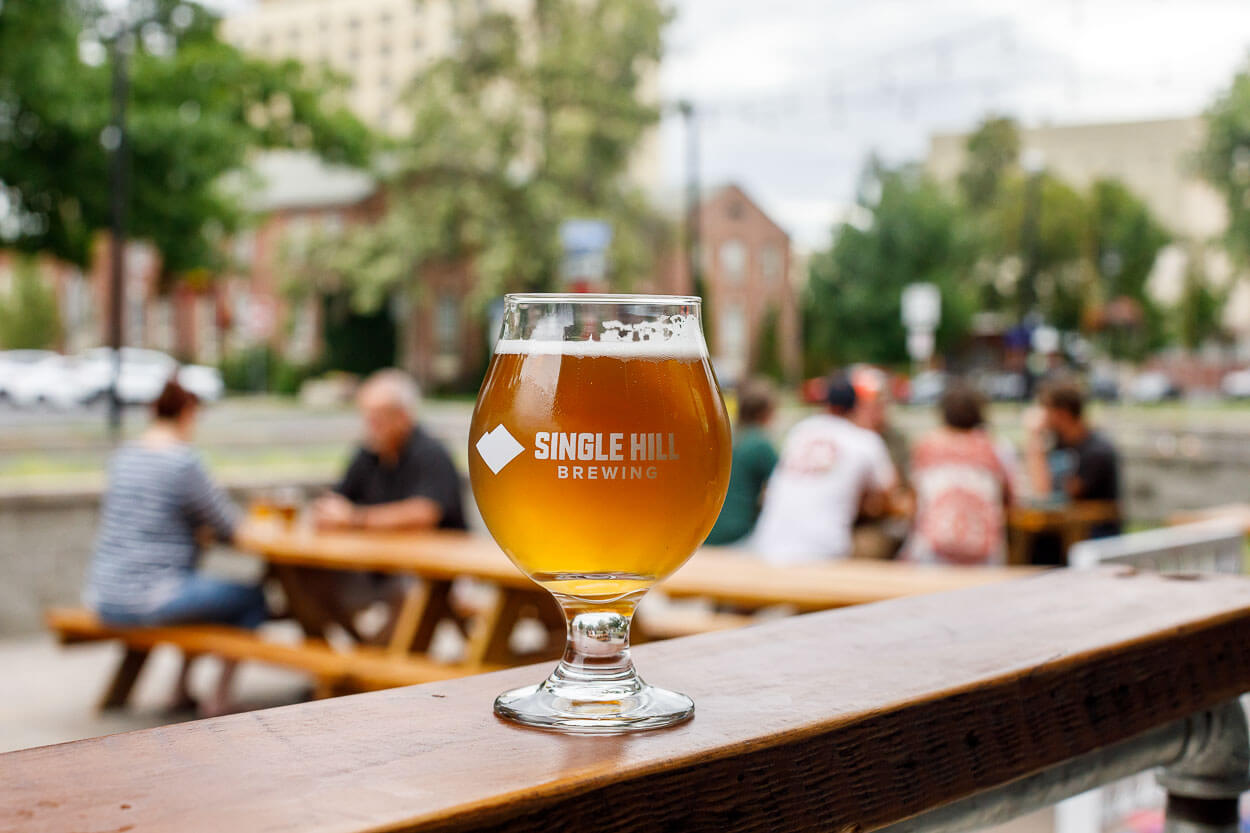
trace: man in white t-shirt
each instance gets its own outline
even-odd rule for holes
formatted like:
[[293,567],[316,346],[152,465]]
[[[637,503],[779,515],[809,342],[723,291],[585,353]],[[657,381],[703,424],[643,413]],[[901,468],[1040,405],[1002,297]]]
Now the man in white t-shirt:
[[851,556],[851,528],[860,513],[875,515],[885,511],[886,496],[896,483],[897,475],[881,436],[852,423],[846,418],[855,405],[855,390],[844,376],[835,376],[829,381],[826,412],[808,417],[793,427],[787,437],[779,461],[767,485],[762,510],[748,546],[772,563],[787,565],[840,559]]

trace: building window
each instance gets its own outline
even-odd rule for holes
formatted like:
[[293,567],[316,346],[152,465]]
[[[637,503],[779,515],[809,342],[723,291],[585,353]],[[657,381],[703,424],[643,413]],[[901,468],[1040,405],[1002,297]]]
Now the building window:
[[726,304],[720,317],[720,339],[725,357],[732,359],[745,359],[747,335],[746,311],[741,304]]
[[361,20],[357,17],[354,16],[349,19],[348,24],[349,28],[355,31],[361,29]]
[[746,248],[741,240],[735,238],[726,241],[721,245],[719,253],[720,265],[724,273],[725,278],[734,282],[741,282],[745,276],[747,255]]
[[742,203],[736,200],[732,200],[727,207],[727,213],[729,218],[733,220],[739,220],[743,217],[744,211],[744,207]]
[[412,44],[412,48],[414,52],[422,52],[424,45],[423,38],[419,35],[413,36]]
[[459,351],[460,319],[460,302],[456,295],[449,293],[443,293],[438,296],[436,311],[436,335],[440,353],[454,353]]
[[780,248],[774,244],[766,244],[760,253],[760,264],[763,277],[768,283],[775,283],[781,275],[782,269],[782,257]]

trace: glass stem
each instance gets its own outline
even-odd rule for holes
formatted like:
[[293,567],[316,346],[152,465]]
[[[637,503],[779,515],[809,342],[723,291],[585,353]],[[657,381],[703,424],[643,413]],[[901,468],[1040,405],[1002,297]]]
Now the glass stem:
[[636,607],[636,600],[616,600],[610,606],[589,604],[584,601],[556,596],[567,621],[567,637],[565,653],[547,682],[551,685],[604,685],[616,687],[624,684],[627,688],[642,687],[630,655],[630,628]]

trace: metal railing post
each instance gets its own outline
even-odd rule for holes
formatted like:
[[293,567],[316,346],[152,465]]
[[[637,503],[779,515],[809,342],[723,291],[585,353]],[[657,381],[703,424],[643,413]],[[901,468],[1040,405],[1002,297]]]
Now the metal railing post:
[[1157,779],[1167,792],[1164,833],[1237,833],[1239,826],[1239,795],[1250,787],[1250,740],[1245,713],[1239,701],[1230,702],[1194,717],[1185,751],[1177,761],[1161,770]]

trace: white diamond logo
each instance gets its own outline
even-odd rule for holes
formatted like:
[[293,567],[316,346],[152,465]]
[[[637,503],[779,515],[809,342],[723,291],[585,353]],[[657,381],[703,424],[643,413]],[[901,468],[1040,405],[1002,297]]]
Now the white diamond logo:
[[493,474],[497,474],[501,470],[518,455],[524,451],[524,447],[505,429],[503,425],[499,424],[491,431],[483,435],[476,444],[476,449]]

